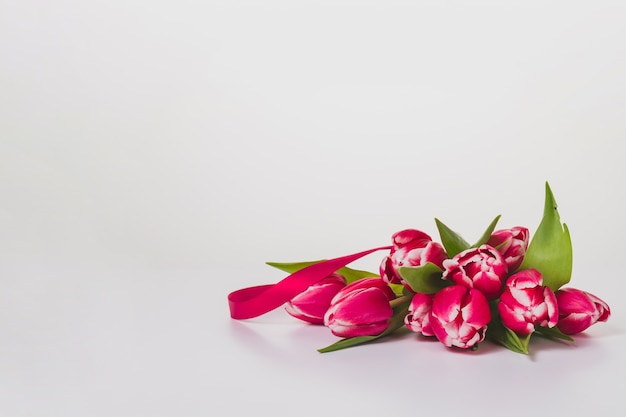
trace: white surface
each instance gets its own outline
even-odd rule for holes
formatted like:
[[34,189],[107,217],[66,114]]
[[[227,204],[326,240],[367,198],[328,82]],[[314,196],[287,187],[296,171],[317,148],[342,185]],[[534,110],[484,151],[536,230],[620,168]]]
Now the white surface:
[[[0,6],[0,416],[80,416],[333,415],[386,415],[437,412],[441,415],[525,415],[532,410],[561,415],[620,415],[622,393],[617,379],[626,369],[621,349],[626,342],[623,306],[624,163],[623,139],[626,134],[626,8],[618,2],[528,2],[516,7],[487,2],[432,4],[416,2],[144,2],[6,1]],[[296,261],[338,256],[386,244],[394,231],[413,226],[435,235],[434,216],[473,241],[495,215],[502,214],[500,226],[526,225],[533,232],[541,217],[544,180],[551,183],[562,217],[571,229],[575,252],[572,285],[604,297],[614,310],[609,322],[595,326],[572,347],[538,342],[529,358],[484,344],[476,354],[450,352],[440,345],[408,337],[323,355],[315,350],[336,340],[326,329],[300,324],[280,310],[247,322],[231,321],[225,295],[238,288],[278,281],[283,275],[262,264],[266,261]],[[374,254],[355,265],[375,270],[380,258]]]

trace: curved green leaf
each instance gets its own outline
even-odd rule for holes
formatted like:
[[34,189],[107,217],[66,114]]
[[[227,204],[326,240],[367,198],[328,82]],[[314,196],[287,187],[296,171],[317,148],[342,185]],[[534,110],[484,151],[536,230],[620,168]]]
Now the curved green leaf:
[[[335,271],[343,276],[348,284],[363,278],[374,277],[379,277],[379,274],[373,273],[368,271],[358,270],[347,267],[343,267]],[[311,261],[287,263],[266,262],[267,265],[274,267],[290,274],[311,265],[324,261],[325,260],[319,260],[315,261]]]
[[512,351],[517,353],[528,354],[529,352],[529,343],[531,334],[521,339],[515,332],[503,325],[498,316],[492,319],[488,326],[486,336],[487,339],[499,344]]
[[570,281],[572,271],[573,255],[570,233],[566,224],[561,224],[556,202],[548,183],[546,181],[545,200],[543,217],[531,241],[523,261],[519,269],[536,269],[542,274],[543,284],[555,291],[562,286]]
[[556,327],[549,328],[547,327],[537,326],[535,329],[536,335],[544,337],[552,340],[556,340],[558,339],[573,342],[574,340],[573,338],[563,333]]
[[446,281],[442,280],[442,275],[443,271],[436,265],[430,262],[427,262],[421,266],[409,267],[401,267],[397,270],[401,276],[409,285],[414,292],[429,294],[433,294],[450,284]]
[[463,239],[460,235],[452,230],[447,226],[440,221],[439,219],[435,218],[435,220],[440,236],[442,244],[448,256],[451,258],[455,255],[471,247],[469,243]]
[[484,244],[488,241],[492,234],[501,216],[502,215],[499,215],[495,217],[495,218],[490,224],[483,234],[476,243],[472,245],[472,248],[476,248]]

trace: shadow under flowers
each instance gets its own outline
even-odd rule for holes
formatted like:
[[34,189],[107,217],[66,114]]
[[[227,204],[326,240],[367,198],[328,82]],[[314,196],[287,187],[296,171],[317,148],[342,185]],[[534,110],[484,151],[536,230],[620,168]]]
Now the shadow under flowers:
[[[334,352],[320,354],[317,350],[333,344],[341,339],[333,335],[328,328],[303,322],[287,316],[280,316],[276,313],[263,318],[242,321],[230,320],[230,329],[232,336],[243,349],[266,360],[290,364],[300,363],[304,357],[309,358],[333,354]],[[603,339],[623,334],[625,330],[605,325],[601,328],[591,329],[593,334],[582,333],[573,336],[574,341],[548,339],[537,335],[531,338],[528,355],[512,352],[496,342],[485,340],[481,342],[476,350],[444,347],[435,337],[426,337],[412,332],[405,328],[401,328],[390,334],[364,344],[353,346],[343,350],[359,349],[368,345],[389,344],[391,349],[394,344],[411,344],[410,349],[418,349],[423,345],[424,353],[433,354],[439,351],[446,355],[452,354],[457,355],[481,357],[496,354],[500,352],[527,358],[531,361],[538,361],[542,355],[555,351],[571,352],[580,349],[602,349]],[[395,349],[402,355],[403,349]]]

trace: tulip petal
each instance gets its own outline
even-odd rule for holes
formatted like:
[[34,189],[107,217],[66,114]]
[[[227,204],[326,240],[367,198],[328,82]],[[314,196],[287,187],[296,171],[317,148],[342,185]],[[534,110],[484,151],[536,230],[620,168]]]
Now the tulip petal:
[[397,232],[392,235],[392,240],[394,248],[397,249],[408,246],[411,247],[423,247],[427,245],[432,239],[429,235],[419,230],[413,229],[407,229]]
[[463,319],[468,323],[476,327],[481,327],[487,325],[491,320],[491,314],[488,301],[484,295],[478,290],[473,289],[469,291],[468,301],[461,309]]
[[558,303],[555,295],[553,291],[548,287],[544,287],[544,298],[547,309],[548,320],[546,326],[551,328],[557,325],[559,316]]
[[534,331],[534,325],[526,320],[523,314],[520,310],[514,310],[508,305],[504,303],[500,302],[498,305],[498,311],[503,324],[509,329],[521,335],[528,335]]
[[395,295],[389,286],[386,282],[379,278],[364,278],[349,284],[339,291],[330,303],[334,304],[339,302],[345,298],[351,295],[352,293],[361,289],[378,288],[386,296],[389,301],[395,298]]
[[559,319],[557,326],[564,334],[571,335],[576,334],[582,332],[592,325],[593,321],[591,316],[585,313],[572,313],[567,316],[563,318]]
[[589,298],[594,304],[596,311],[598,311],[598,316],[597,321],[601,321],[603,322],[607,321],[610,315],[610,309],[607,303],[596,296],[590,293],[586,293]]
[[455,255],[453,259],[444,261],[443,264],[445,270],[443,274],[443,278],[468,288],[478,288],[489,300],[497,298],[501,291],[507,272],[507,266],[499,252],[489,245],[483,245],[478,248],[472,248]]
[[285,304],[285,309],[291,316],[310,323],[317,324],[323,324],[325,312],[329,308],[331,301],[338,291],[346,285],[345,280],[341,275],[334,273],[324,278],[293,298],[289,302]]
[[432,303],[432,295],[417,293],[413,296],[409,306],[408,313],[405,318],[405,323],[406,327],[413,331],[421,334],[425,336],[433,336],[432,330],[430,326],[430,315]]
[[334,305],[332,313],[334,316],[335,322],[341,325],[358,325],[362,323],[374,323],[388,320],[392,315],[392,309],[386,296],[378,288],[369,288],[355,291],[349,297],[348,302],[340,302]]
[[336,323],[331,327],[330,326],[331,331],[335,336],[347,338],[363,336],[375,336],[383,332],[388,326],[388,322],[383,322],[381,323],[372,323],[364,325],[343,325]]
[[457,285],[453,285],[445,288],[440,291],[434,296],[432,310],[432,314],[436,317],[448,322],[452,321],[459,315],[462,300],[467,291],[465,287]]
[[560,314],[565,315],[572,313],[578,313],[585,312],[591,314],[595,308],[593,303],[586,293],[580,290],[572,288],[564,288],[566,289],[561,289],[556,292]]

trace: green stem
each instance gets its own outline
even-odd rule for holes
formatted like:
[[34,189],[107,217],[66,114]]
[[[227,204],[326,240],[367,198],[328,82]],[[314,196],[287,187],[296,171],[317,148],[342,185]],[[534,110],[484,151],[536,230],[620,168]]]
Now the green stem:
[[393,308],[394,308],[405,303],[410,302],[413,296],[412,294],[408,294],[394,299],[390,301],[389,305]]

